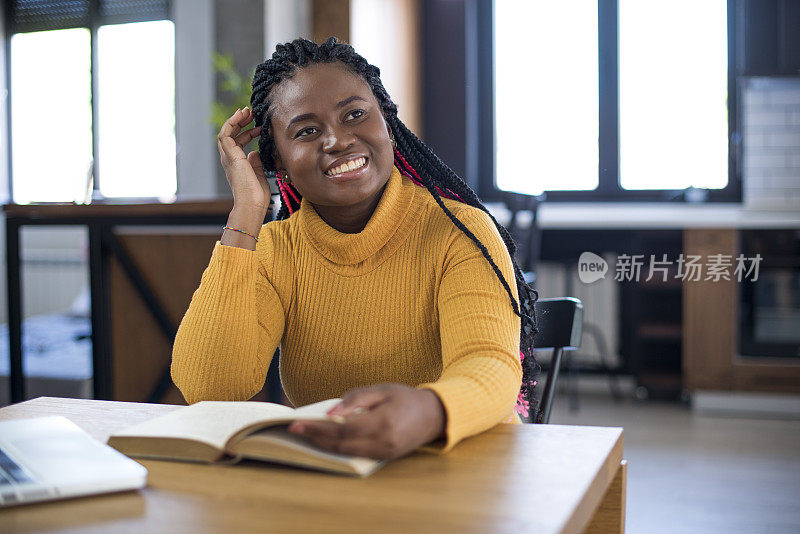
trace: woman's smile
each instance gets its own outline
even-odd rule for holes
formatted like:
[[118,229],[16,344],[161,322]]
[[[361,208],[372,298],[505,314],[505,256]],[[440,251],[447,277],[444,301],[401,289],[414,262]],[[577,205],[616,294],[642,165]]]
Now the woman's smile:
[[292,77],[282,81],[272,92],[271,123],[275,144],[275,165],[302,197],[310,203],[326,223],[341,232],[358,233],[365,227],[378,203],[393,169],[394,155],[389,129],[377,100],[365,80],[343,65],[335,63],[321,63],[299,69]]
[[367,157],[363,155],[355,154],[338,159],[330,165],[324,174],[336,181],[344,181],[357,178],[363,176],[368,170],[367,166],[369,162]]

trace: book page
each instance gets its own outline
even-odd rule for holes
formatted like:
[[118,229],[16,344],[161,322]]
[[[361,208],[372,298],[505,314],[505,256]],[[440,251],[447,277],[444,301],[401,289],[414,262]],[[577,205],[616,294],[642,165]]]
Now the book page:
[[329,399],[294,409],[294,413],[292,415],[293,419],[311,420],[316,419],[324,420],[329,418],[327,415],[327,411],[340,403],[341,399]]
[[112,437],[175,438],[191,439],[202,442],[223,450],[229,438],[244,428],[264,421],[275,420],[292,420],[295,410],[275,403],[222,401],[202,401],[130,427],[113,434]]
[[246,458],[260,459],[292,465],[297,465],[335,472],[356,474],[362,476],[367,476],[384,464],[385,462],[369,458],[359,457],[340,454],[318,448],[299,437],[289,433],[285,426],[278,426],[260,430],[246,437],[234,446],[234,452]]

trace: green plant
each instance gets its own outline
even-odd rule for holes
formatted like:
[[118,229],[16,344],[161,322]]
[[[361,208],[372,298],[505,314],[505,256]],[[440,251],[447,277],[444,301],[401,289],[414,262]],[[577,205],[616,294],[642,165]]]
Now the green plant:
[[[228,96],[222,101],[216,101],[212,103],[210,121],[216,128],[218,132],[224,123],[237,109],[250,105],[250,98],[252,90],[252,80],[256,69],[252,70],[249,76],[243,76],[236,68],[233,56],[228,54],[213,53],[213,63],[214,71],[222,77],[220,90]],[[254,150],[253,146],[258,145],[255,139],[245,150]]]

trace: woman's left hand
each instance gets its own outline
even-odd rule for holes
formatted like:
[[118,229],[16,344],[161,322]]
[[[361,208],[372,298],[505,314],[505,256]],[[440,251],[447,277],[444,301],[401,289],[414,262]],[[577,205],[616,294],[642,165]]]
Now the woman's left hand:
[[343,417],[344,421],[340,423],[329,421],[296,421],[289,426],[289,431],[326,450],[343,454],[381,459],[393,459],[408,454],[420,446],[445,436],[445,411],[437,395],[429,389],[415,389],[402,384],[387,383],[352,390],[344,395],[341,403],[329,411],[327,415]]

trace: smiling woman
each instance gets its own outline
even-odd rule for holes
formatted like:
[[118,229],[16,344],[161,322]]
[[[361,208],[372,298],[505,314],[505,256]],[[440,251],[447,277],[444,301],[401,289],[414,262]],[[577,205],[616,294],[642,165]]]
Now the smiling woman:
[[[221,129],[218,138],[220,156],[234,196],[234,206],[224,232],[177,334],[173,354],[172,377],[188,401],[248,399],[262,388],[274,349],[281,345],[280,375],[289,400],[297,406],[342,395],[342,402],[330,412],[345,422],[302,422],[289,429],[321,447],[342,453],[390,459],[441,439],[438,450],[448,450],[460,440],[503,422],[518,421],[513,412],[536,417],[532,403],[535,368],[532,352],[534,291],[526,284],[513,258],[514,246],[507,232],[494,221],[471,189],[397,118],[397,109],[381,83],[378,70],[347,46],[331,38],[321,46],[302,38],[278,47],[272,58],[257,66],[250,109],[238,110]],[[277,177],[283,203],[276,220],[262,225],[269,203],[268,173]],[[245,154],[243,147],[258,136],[259,151]]]
[[[392,171],[394,155],[388,127],[376,98],[365,81],[342,63],[319,63],[306,67],[276,86],[271,96],[271,130],[275,148],[274,164],[283,177],[291,181],[294,188],[313,205],[318,214],[332,227],[344,233],[357,233],[363,229],[374,210]],[[364,159],[365,164],[355,169],[356,161]]]

